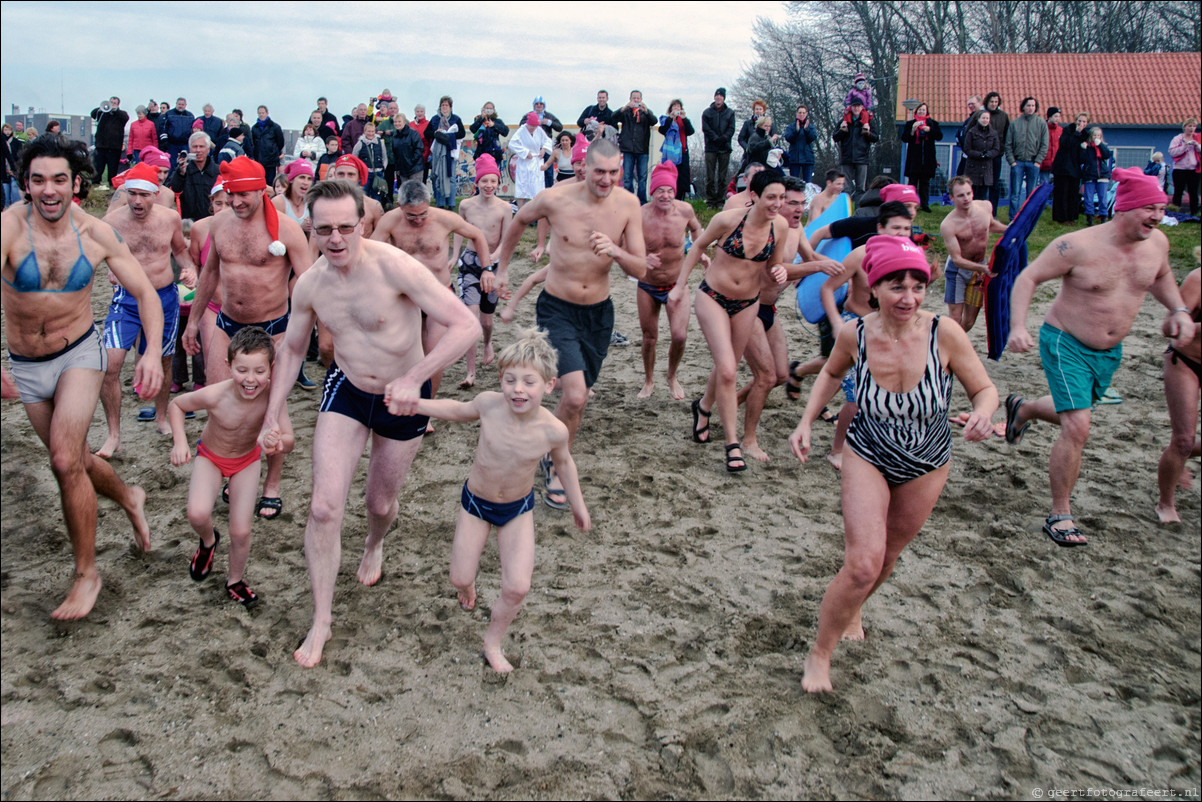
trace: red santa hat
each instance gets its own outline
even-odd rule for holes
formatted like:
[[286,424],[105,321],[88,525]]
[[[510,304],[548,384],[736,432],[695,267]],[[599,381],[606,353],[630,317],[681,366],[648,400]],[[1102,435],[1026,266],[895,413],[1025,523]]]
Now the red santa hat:
[[152,193],[156,193],[160,190],[159,173],[159,168],[144,162],[141,162],[123,173],[124,180],[123,185],[127,190],[140,190]]
[[369,172],[367,166],[361,159],[351,154],[345,154],[334,161],[334,168],[345,165],[351,165],[357,170],[359,178],[359,185],[361,186],[367,183]]
[[245,156],[239,156],[231,161],[223,163],[220,168],[220,175],[226,191],[232,194],[259,190],[263,191],[263,207],[267,232],[272,240],[268,248],[270,254],[276,256],[285,256],[287,247],[279,240],[279,226],[278,213],[266,191],[265,171],[262,165]]

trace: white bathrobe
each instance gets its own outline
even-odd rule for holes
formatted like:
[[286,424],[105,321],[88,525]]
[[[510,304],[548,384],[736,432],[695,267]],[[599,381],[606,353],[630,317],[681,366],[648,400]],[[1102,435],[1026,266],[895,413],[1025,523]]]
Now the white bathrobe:
[[[531,199],[540,191],[546,188],[542,166],[544,160],[542,150],[551,151],[551,140],[541,127],[536,127],[532,133],[526,125],[521,125],[509,139],[508,147],[513,156],[515,183],[515,198]],[[534,158],[525,158],[531,154]]]

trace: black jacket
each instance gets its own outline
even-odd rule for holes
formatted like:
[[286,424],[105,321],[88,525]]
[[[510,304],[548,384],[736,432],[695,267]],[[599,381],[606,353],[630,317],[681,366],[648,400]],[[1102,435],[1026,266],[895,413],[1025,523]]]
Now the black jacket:
[[869,124],[870,130],[866,135],[862,130],[862,126],[857,124],[849,124],[845,131],[841,128],[836,130],[833,136],[834,141],[840,144],[840,164],[866,164],[869,160],[871,145],[879,140],[876,117],[872,117]]
[[733,109],[725,105],[719,111],[712,103],[702,114],[702,128],[705,145],[705,153],[732,153],[732,139],[735,133],[735,115]]
[[929,131],[923,132],[917,130],[918,120],[910,120],[903,129],[902,140],[908,144],[905,166],[905,175],[913,179],[930,179],[936,174],[938,167],[935,143],[943,138],[939,123],[932,118],[928,118]]
[[640,155],[649,153],[650,133],[652,125],[659,122],[647,108],[638,109],[637,120],[635,111],[624,105],[615,115],[615,122],[621,127],[618,140],[619,148],[622,153],[629,153]]
[[258,120],[250,126],[253,160],[266,167],[274,167],[280,164],[281,153],[284,147],[284,138],[281,127],[268,117],[262,124]]
[[993,169],[993,160],[999,156],[1002,151],[997,132],[991,127],[984,127],[974,123],[965,134],[963,151],[967,159],[964,175],[970,179],[974,185],[992,187],[996,179]]
[[179,194],[181,216],[186,219],[198,220],[210,216],[210,193],[219,176],[219,168],[217,160],[210,154],[203,170],[199,169],[195,161],[188,161],[183,171],[173,170],[170,181],[171,190]]
[[119,109],[106,112],[97,107],[91,111],[91,118],[96,121],[95,145],[97,149],[118,150],[124,146],[125,127],[129,121],[129,115],[124,111]]
[[492,127],[485,126],[482,118],[477,116],[469,128],[475,139],[476,144],[475,153],[476,158],[486,153],[493,156],[499,167],[504,155],[504,151],[499,142],[501,138],[509,136],[510,129],[495,113],[492,118]]
[[589,118],[596,118],[599,123],[616,127],[615,120],[616,116],[614,108],[607,106],[603,111],[595,104],[586,108],[581,114],[576,123],[582,130]]
[[424,143],[420,134],[414,129],[407,126],[403,129],[395,130],[389,135],[388,140],[391,151],[390,165],[394,166],[397,174],[406,177],[422,170],[424,166]]

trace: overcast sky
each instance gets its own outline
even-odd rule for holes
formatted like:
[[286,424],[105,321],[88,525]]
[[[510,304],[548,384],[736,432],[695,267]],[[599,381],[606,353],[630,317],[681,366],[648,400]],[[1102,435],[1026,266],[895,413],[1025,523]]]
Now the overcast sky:
[[[322,94],[339,116],[388,87],[408,116],[419,101],[433,114],[441,94],[452,95],[457,113],[469,122],[485,101],[493,100],[502,119],[513,123],[530,108],[534,95],[544,95],[549,111],[571,124],[600,88],[609,90],[613,107],[621,106],[636,87],[654,113],[663,114],[670,99],[680,96],[699,130],[700,115],[719,85],[729,88],[754,57],[749,43],[756,15],[784,19],[781,2],[608,3],[258,3],[173,3],[3,2],[0,32],[0,98],[6,115],[14,104],[46,111],[85,114],[113,93],[128,112],[151,98],[172,103],[182,95],[196,115],[210,101],[220,116],[237,106],[253,121],[257,104],[268,105],[272,118],[286,128],[300,128]],[[301,10],[330,15],[316,22],[299,15]]]

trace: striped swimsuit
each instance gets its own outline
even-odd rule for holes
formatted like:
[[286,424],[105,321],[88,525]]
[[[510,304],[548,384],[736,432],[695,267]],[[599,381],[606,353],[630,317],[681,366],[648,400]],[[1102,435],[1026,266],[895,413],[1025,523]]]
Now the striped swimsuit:
[[876,384],[868,367],[863,321],[857,321],[858,354],[855,367],[857,412],[847,434],[847,443],[855,453],[878,469],[889,485],[896,486],[920,477],[946,464],[951,457],[951,432],[948,415],[952,390],[952,376],[940,364],[937,330],[938,315],[932,321],[925,371],[917,386],[905,393],[889,392]]

